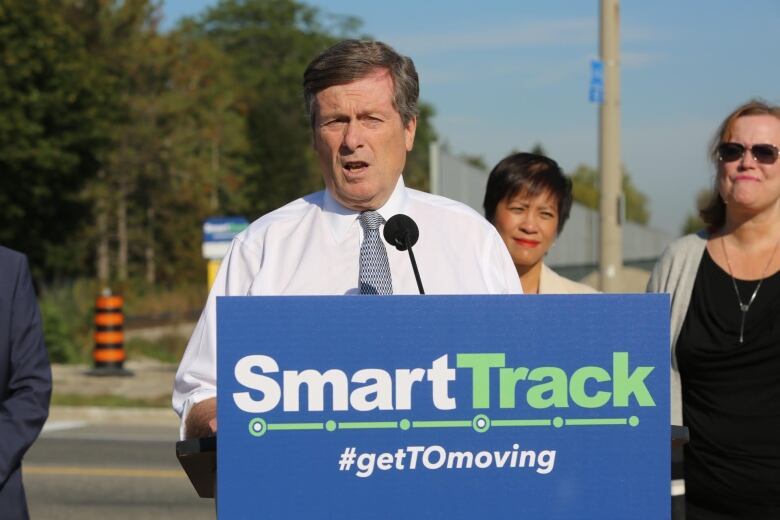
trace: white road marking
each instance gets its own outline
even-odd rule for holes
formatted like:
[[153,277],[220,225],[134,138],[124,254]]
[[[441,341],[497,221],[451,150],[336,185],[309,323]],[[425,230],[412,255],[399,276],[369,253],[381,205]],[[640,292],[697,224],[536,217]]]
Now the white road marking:
[[68,430],[80,428],[88,424],[84,421],[47,421],[44,425],[42,430],[42,434],[58,431]]

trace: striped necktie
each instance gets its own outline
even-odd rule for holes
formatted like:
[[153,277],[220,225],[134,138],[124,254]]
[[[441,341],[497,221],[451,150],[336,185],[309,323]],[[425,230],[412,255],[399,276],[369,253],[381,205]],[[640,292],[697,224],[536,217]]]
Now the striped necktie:
[[371,294],[388,295],[393,293],[392,286],[392,281],[387,253],[379,232],[379,227],[384,221],[383,217],[375,211],[365,211],[360,214],[359,219],[364,232],[364,236],[360,251],[359,290],[361,294]]

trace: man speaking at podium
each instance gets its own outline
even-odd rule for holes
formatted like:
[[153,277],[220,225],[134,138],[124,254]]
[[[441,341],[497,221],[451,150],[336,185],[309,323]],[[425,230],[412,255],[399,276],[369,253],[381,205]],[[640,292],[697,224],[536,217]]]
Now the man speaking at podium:
[[421,291],[406,253],[387,246],[382,238],[383,224],[396,214],[406,214],[417,223],[420,238],[413,248],[427,294],[486,294],[521,293],[519,278],[505,246],[491,224],[467,205],[404,187],[402,174],[408,152],[412,149],[417,122],[419,85],[414,63],[382,42],[347,40],[332,46],[312,61],[303,75],[304,98],[313,133],[313,147],[318,157],[326,189],[303,197],[258,219],[234,239],[224,259],[174,380],[173,406],[182,419],[181,438],[213,436],[216,432],[216,296],[250,295],[416,294]]

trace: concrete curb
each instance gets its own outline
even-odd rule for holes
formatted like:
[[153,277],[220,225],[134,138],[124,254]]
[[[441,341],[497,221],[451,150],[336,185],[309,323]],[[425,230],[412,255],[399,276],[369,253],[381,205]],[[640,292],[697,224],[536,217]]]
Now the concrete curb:
[[50,410],[48,422],[82,421],[93,424],[115,424],[161,426],[169,426],[178,428],[180,420],[172,408],[148,408],[73,406],[52,406]]

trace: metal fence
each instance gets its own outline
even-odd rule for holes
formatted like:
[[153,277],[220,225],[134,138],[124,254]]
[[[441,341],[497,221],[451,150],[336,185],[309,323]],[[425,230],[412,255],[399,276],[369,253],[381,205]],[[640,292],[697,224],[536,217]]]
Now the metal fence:
[[[599,213],[575,202],[572,207],[570,217],[556,243],[548,253],[545,262],[561,274],[573,279],[580,279],[598,268],[599,242]],[[432,192],[465,203],[483,215],[482,202],[489,172],[471,165],[444,149],[437,143],[432,143],[430,151],[430,183]],[[660,254],[673,237],[664,232],[631,222],[625,222],[622,228],[623,255],[624,265],[650,270]]]

